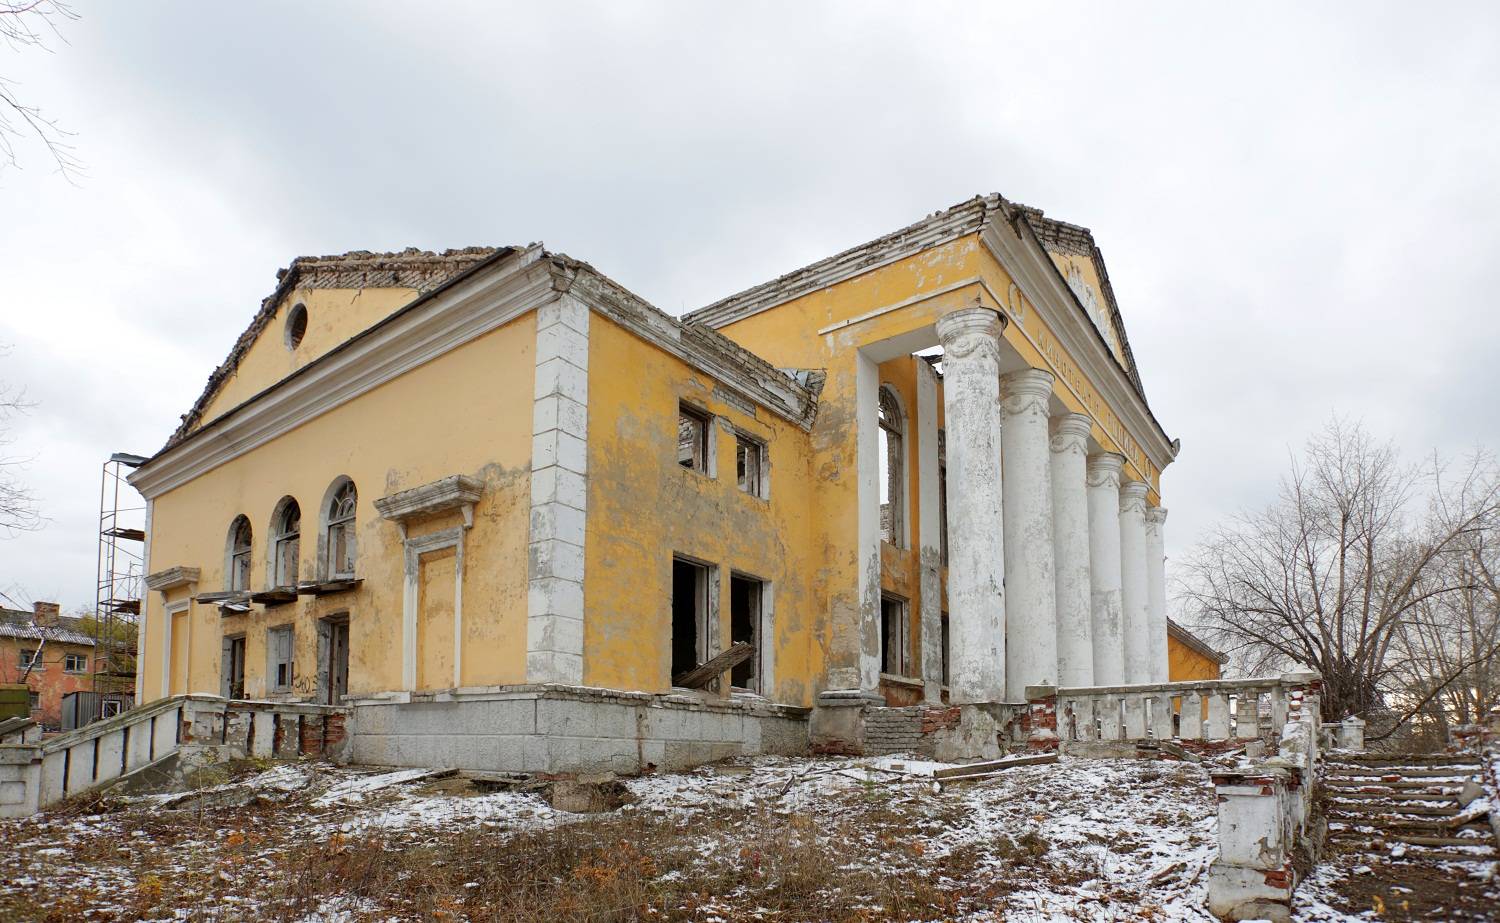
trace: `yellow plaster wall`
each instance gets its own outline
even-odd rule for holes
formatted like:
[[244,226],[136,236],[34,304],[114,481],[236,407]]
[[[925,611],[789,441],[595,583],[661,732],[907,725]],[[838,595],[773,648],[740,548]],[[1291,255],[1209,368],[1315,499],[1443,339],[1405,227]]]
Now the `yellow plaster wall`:
[[[297,288],[286,295],[277,308],[276,314],[242,358],[235,371],[223,384],[205,408],[199,426],[233,408],[381,320],[417,297],[418,291],[410,288],[319,289]],[[292,308],[300,302],[307,308],[308,322],[303,339],[295,350],[287,349],[285,323]]]
[[1181,642],[1177,638],[1168,636],[1169,680],[1173,682],[1216,679],[1221,677],[1221,669],[1219,663]]
[[[474,685],[524,682],[532,393],[534,381],[535,314],[529,313],[154,499],[149,565],[154,572],[181,565],[202,570],[194,594],[224,589],[225,544],[232,519],[243,512],[255,530],[251,588],[267,588],[272,511],[282,496],[295,496],[302,509],[301,578],[314,576],[320,506],[331,483],[342,474],[353,478],[358,490],[356,572],[365,582],[356,590],[225,617],[212,604],[191,606],[190,691],[218,694],[222,639],[231,633],[246,635],[246,695],[267,695],[265,633],[272,626],[293,624],[298,698],[315,696],[318,618],[341,612],[350,613],[350,693],[400,690],[404,549],[396,525],[380,518],[372,503],[378,497],[458,473],[476,477],[486,484],[465,546],[463,681]],[[161,695],[164,596],[154,591],[147,598],[143,698],[148,701]],[[412,526],[413,536],[458,524],[457,514]]]
[[[747,414],[737,398],[726,399],[710,378],[596,313],[591,320],[589,340],[588,493],[585,575],[584,681],[588,685],[657,692],[670,688],[671,571],[674,552],[718,566],[720,651],[730,637],[729,580],[733,571],[770,582],[774,649],[770,698],[783,703],[811,705],[812,679],[821,673],[823,656],[816,643],[820,609],[811,589],[821,562],[810,545],[814,511],[806,432],[761,408]],[[687,402],[716,416],[711,432],[717,455],[712,477],[676,464],[678,401]],[[734,432],[737,428],[767,444],[770,475],[769,501],[753,497],[737,488]]]

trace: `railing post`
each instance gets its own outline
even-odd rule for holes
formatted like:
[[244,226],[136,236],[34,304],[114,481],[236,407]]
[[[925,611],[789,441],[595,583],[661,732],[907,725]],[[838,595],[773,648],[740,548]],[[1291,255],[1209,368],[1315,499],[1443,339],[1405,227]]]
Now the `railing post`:
[[1048,685],[1025,686],[1025,694],[1028,701],[1028,748],[1035,751],[1045,751],[1059,749],[1058,722],[1058,700],[1057,687]]
[[1364,751],[1364,734],[1365,722],[1357,717],[1351,716],[1344,719],[1337,728],[1337,741],[1339,748],[1352,751]]
[[1179,736],[1182,740],[1200,740],[1203,735],[1203,696],[1201,692],[1195,689],[1185,692],[1181,697]]
[[1174,736],[1173,714],[1174,708],[1173,696],[1169,692],[1164,691],[1152,694],[1151,705],[1152,735],[1157,741],[1171,740]]
[[1296,877],[1292,861],[1292,839],[1287,801],[1287,772],[1273,768],[1259,768],[1254,770],[1213,773],[1218,804],[1219,855],[1209,868],[1208,895],[1209,910],[1222,919],[1238,920],[1265,919],[1285,923],[1291,920],[1290,903]]
[[1125,724],[1124,735],[1125,740],[1140,740],[1146,738],[1145,694],[1137,692],[1124,694],[1124,720]]
[[1203,730],[1204,738],[1211,741],[1224,740],[1230,736],[1229,717],[1229,705],[1227,693],[1215,689],[1208,692],[1208,705],[1207,716]]

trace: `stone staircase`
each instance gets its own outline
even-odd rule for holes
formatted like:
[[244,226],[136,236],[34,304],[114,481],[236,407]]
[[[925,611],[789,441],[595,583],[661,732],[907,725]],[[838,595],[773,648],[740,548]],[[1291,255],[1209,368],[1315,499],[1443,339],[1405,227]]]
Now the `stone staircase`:
[[1500,861],[1500,851],[1486,817],[1465,814],[1466,803],[1482,793],[1477,782],[1481,768],[1474,754],[1400,755],[1330,753],[1326,757],[1321,793],[1331,844],[1342,850],[1368,852],[1372,858],[1441,861]]

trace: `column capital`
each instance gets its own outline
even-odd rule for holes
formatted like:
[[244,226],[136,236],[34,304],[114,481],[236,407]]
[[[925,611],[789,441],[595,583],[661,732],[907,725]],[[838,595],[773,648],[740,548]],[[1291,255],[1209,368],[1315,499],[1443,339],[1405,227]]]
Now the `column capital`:
[[1016,414],[1028,412],[1038,413],[1044,417],[1051,415],[1049,403],[1055,378],[1051,373],[1041,369],[1030,368],[1000,376],[1002,409],[1008,414]]
[[1118,490],[1125,457],[1116,453],[1103,452],[1089,455],[1087,459],[1086,478],[1089,487],[1107,487]]
[[1168,510],[1163,507],[1157,506],[1155,507],[1148,507],[1145,512],[1145,516],[1148,527],[1159,527],[1167,520]]
[[954,311],[937,319],[936,331],[945,352],[962,357],[988,345],[994,349],[998,359],[998,342],[1005,325],[1005,319],[999,312],[988,308],[975,307]]
[[1087,441],[1091,431],[1091,419],[1087,414],[1069,413],[1051,418],[1050,426],[1052,435],[1050,445],[1052,452],[1057,453],[1075,451],[1081,454],[1087,454]]
[[1129,513],[1135,513],[1144,514],[1146,510],[1146,499],[1149,489],[1149,485],[1142,481],[1131,480],[1123,483],[1120,489],[1120,510],[1122,514]]

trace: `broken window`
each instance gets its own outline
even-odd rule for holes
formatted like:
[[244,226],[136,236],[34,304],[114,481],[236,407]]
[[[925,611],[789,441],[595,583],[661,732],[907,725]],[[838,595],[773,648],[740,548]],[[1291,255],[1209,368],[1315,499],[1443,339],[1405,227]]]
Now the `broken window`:
[[329,579],[352,578],[355,572],[355,516],[357,501],[357,492],[353,482],[345,478],[332,497],[327,512],[326,551],[327,555],[326,574]]
[[268,671],[271,687],[270,691],[274,693],[290,692],[295,681],[293,645],[294,638],[292,626],[286,625],[267,630]]
[[938,496],[940,559],[942,565],[947,567],[949,560],[948,505],[947,490],[946,440],[945,432],[942,428],[938,432],[939,463],[938,468]]
[[232,591],[241,591],[249,589],[252,557],[252,527],[247,517],[239,515],[231,525],[229,543],[229,565],[226,577],[226,589]]
[[19,653],[20,657],[20,668],[24,670],[36,665],[40,665],[41,657],[41,653],[39,649],[20,649]]
[[83,673],[87,672],[87,656],[80,654],[66,654],[64,658],[64,671],[68,673]]
[[273,587],[293,587],[297,584],[300,553],[300,507],[294,499],[287,498],[282,501],[280,511],[275,521],[275,536],[273,558]]
[[691,670],[708,660],[708,629],[712,567],[674,556],[672,572],[672,608],[671,675],[675,677]]
[[224,638],[222,673],[222,696],[231,699],[242,699],[246,696],[244,690],[245,676],[245,659],[246,641],[243,635]]
[[684,404],[680,404],[678,422],[678,462],[682,467],[709,474],[709,449],[710,417],[702,411]]
[[28,694],[29,710],[34,712],[40,710],[40,694],[37,692],[31,692]]
[[736,434],[736,458],[737,480],[739,489],[753,496],[763,498],[767,497],[766,484],[766,446],[761,442],[743,434]]
[[883,672],[897,676],[907,676],[908,667],[907,602],[895,596],[881,595],[881,659]]
[[763,619],[764,583],[758,579],[733,573],[730,580],[731,644],[749,643],[755,651],[750,658],[734,666],[731,671],[731,686],[757,692],[762,692],[760,652]]
[[899,546],[904,542],[904,445],[905,425],[898,401],[893,391],[887,386],[882,386],[879,393],[879,461],[881,472],[880,485],[880,531],[882,541]]

